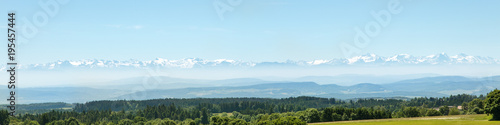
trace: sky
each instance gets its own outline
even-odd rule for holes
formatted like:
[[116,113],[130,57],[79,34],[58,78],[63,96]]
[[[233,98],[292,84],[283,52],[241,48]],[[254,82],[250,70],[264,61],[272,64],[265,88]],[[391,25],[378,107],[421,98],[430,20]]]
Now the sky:
[[[134,1],[130,0],[112,1],[87,0],[83,1],[69,0],[42,0],[38,1],[0,1],[0,9],[4,15],[0,21],[1,33],[6,34],[7,12],[15,11],[20,41],[18,48],[18,61],[27,64],[52,62],[58,60],[100,59],[113,60],[152,60],[158,57],[169,59],[198,58],[209,59],[229,59],[260,62],[265,61],[305,60],[341,58],[369,53],[386,56],[404,53],[419,56],[423,56],[445,52],[451,55],[462,53],[477,56],[488,56],[500,59],[500,15],[500,1],[496,0],[473,1],[467,0],[403,0],[399,1],[399,13],[391,13],[389,5],[395,1],[385,0],[319,0],[315,1],[297,0],[198,0],[168,0]],[[370,43],[357,46],[354,41],[358,33],[356,27],[363,32],[367,25],[379,25],[379,32],[369,37]],[[390,21],[384,27],[371,13],[390,12]],[[357,49],[357,53],[347,54],[342,50],[346,45]],[[30,22],[36,30],[36,34],[25,29]],[[45,11],[46,5],[54,5],[48,8],[56,11]],[[0,58],[6,58],[6,54],[1,54]],[[216,10],[224,10],[222,14]]]

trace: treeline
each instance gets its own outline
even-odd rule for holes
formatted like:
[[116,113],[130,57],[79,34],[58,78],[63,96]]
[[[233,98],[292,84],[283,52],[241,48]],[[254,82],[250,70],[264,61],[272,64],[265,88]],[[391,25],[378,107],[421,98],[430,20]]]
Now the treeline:
[[243,114],[251,115],[264,114],[270,114],[278,112],[280,113],[283,112],[289,112],[305,110],[306,109],[310,107],[301,105],[293,104],[275,104],[267,102],[257,102],[243,101],[241,102],[222,103],[218,104],[202,103],[195,107],[195,109],[201,110],[202,108],[206,108],[211,111],[210,112],[214,113],[231,112],[235,111],[239,112]]
[[[32,110],[49,109],[56,109],[69,108],[73,108],[73,104],[66,103],[62,102],[52,102],[48,103],[41,103],[23,104],[16,104],[16,109],[19,110]],[[6,107],[10,105],[8,104],[2,104],[1,106],[0,104],[0,109],[9,109]]]
[[[359,108],[349,108],[336,106],[318,109],[314,108],[309,108],[302,111],[278,113],[269,113],[254,115],[247,115],[234,111],[230,116],[226,114],[222,115],[212,114],[205,108],[198,112],[186,108],[182,108],[173,105],[167,106],[162,105],[149,107],[136,113],[120,111],[117,112],[108,110],[104,111],[95,110],[82,112],[68,111],[54,111],[38,115],[32,115],[28,114],[15,118],[10,118],[10,123],[14,124],[18,123],[21,124],[61,125],[74,124],[78,125],[83,124],[107,125],[111,124],[122,125],[130,125],[134,124],[141,125],[149,124],[154,125],[158,124],[185,125],[210,124],[219,125],[223,124],[234,125],[246,125],[250,124],[265,125],[275,124],[276,125],[292,125],[290,124],[304,125],[307,123],[335,121],[361,120],[364,119],[380,119],[396,117],[417,117],[421,115],[428,115],[419,113],[420,110],[416,107],[407,107],[399,112],[390,112],[383,107]],[[426,109],[427,112],[436,110],[430,109]],[[418,114],[414,115],[415,111]]]
[[[73,110],[73,104],[66,103],[60,102],[52,102],[48,103],[41,103],[23,104],[16,104],[16,114],[39,114],[52,111],[52,110],[63,111],[69,111]],[[0,109],[3,109],[8,110],[8,108],[9,104],[2,104],[1,106],[0,104]]]
[[449,97],[444,97],[440,98],[430,97],[431,98],[423,97],[415,98],[406,103],[404,103],[406,107],[407,106],[422,106],[428,108],[439,107],[444,105],[451,106],[459,106],[464,102],[469,102],[475,99],[484,99],[486,98],[482,95],[478,96],[474,95],[463,94],[460,94],[456,95],[452,95]]
[[[112,101],[96,101],[83,104],[77,104],[72,111],[53,111],[37,114],[20,114],[16,117],[2,117],[7,115],[6,110],[0,111],[0,122],[8,121],[12,124],[34,124],[65,125],[69,124],[104,125],[113,124],[124,125],[139,124],[137,125],[152,124],[190,124],[228,124],[235,125],[258,124],[265,125],[274,124],[279,125],[296,124],[301,125],[306,123],[336,121],[393,118],[467,114],[479,114],[485,112],[483,96],[478,97],[471,95],[462,94],[448,97],[436,98],[415,98],[407,100],[387,99],[364,99],[344,101],[332,98],[302,97],[296,97],[279,99],[259,98],[225,98],[219,99],[215,98],[177,99],[163,99],[139,101],[128,101],[124,100]],[[462,105],[464,111],[459,111],[456,107]]]
[[355,108],[358,107],[367,107],[382,106],[386,107],[389,111],[394,111],[403,107],[407,107],[411,106],[415,107],[434,108],[438,108],[445,105],[448,106],[460,106],[465,102],[470,102],[475,99],[477,99],[482,100],[486,98],[482,95],[478,96],[474,95],[463,94],[460,94],[456,95],[452,95],[448,97],[442,97],[438,98],[434,97],[418,97],[407,100],[393,99],[359,99],[355,101],[350,101],[341,105],[342,106]]
[[482,114],[486,113],[485,108],[485,100],[481,99],[475,99],[469,102],[463,102],[462,105],[463,111],[467,114]]
[[79,112],[91,110],[106,110],[119,111],[123,110],[128,111],[133,111],[139,109],[143,109],[149,106],[167,105],[174,104],[183,107],[195,107],[198,109],[205,107],[209,109],[212,113],[216,113],[237,111],[246,114],[257,114],[264,113],[283,112],[303,110],[309,108],[322,108],[334,105],[354,108],[359,107],[366,107],[383,106],[387,108],[388,110],[393,111],[402,107],[413,106],[422,106],[426,108],[433,108],[445,105],[452,106],[458,106],[465,102],[469,102],[475,99],[484,99],[483,95],[479,96],[464,94],[459,94],[457,95],[452,95],[448,97],[442,97],[438,98],[434,97],[420,97],[407,100],[395,99],[363,99],[351,100],[346,102],[338,99],[332,98],[306,97],[308,96],[284,98],[280,99],[266,98],[203,98],[181,99],[158,99],[137,101],[133,100],[121,100],[111,101],[107,100],[103,101],[94,101],[81,104],[76,104],[74,108],[75,111]]
[[55,125],[72,123],[77,124],[116,124],[120,125],[137,124],[154,124],[158,122],[165,122],[169,124],[232,124],[236,125],[257,124],[261,124],[265,125],[272,124],[292,124],[305,125],[306,122],[334,121],[347,120],[370,119],[391,118],[391,113],[383,108],[358,108],[330,107],[321,109],[311,108],[303,111],[280,113],[269,113],[254,115],[247,115],[234,111],[231,116],[224,116],[212,115],[205,107],[200,111],[187,109],[172,105],[169,106],[162,105],[156,106],[148,107],[135,113],[120,111],[117,112],[109,110],[101,111],[96,110],[80,112],[70,111],[54,111],[37,115],[26,114],[16,118],[18,119],[11,118],[11,123],[20,123],[18,121],[24,121],[23,124],[26,123]]
[[[75,111],[80,112],[88,110],[106,110],[119,111],[124,110],[128,111],[146,108],[146,106],[150,106],[167,105],[173,104],[184,107],[188,107],[197,106],[201,104],[227,104],[237,102],[255,102],[266,103],[270,105],[287,105],[291,104],[293,105],[311,108],[316,108],[327,107],[332,105],[342,104],[346,102],[333,98],[325,98],[313,97],[301,96],[299,97],[294,97],[278,99],[270,98],[207,98],[201,98],[179,99],[174,99],[170,98],[164,99],[158,99],[135,101],[137,100],[117,100],[113,101],[109,100],[99,101],[93,101],[82,104],[76,104],[74,108]],[[220,111],[227,111],[226,105],[221,107]],[[219,110],[212,110],[212,112],[219,112]]]
[[209,111],[202,112],[194,109],[182,108],[177,106],[171,105],[169,106],[162,105],[158,106],[148,107],[145,109],[139,110],[135,113],[122,110],[123,111],[99,110],[93,110],[80,112],[72,111],[53,111],[41,114],[26,114],[15,117],[10,117],[9,122],[12,123],[17,123],[20,121],[25,121],[20,123],[34,122],[38,123],[42,125],[48,124],[50,125],[54,124],[55,125],[68,125],[69,123],[86,124],[121,124],[126,125],[132,121],[135,123],[141,121],[144,123],[151,122],[149,123],[153,124],[157,122],[161,122],[182,121],[203,118],[207,119],[210,115]]

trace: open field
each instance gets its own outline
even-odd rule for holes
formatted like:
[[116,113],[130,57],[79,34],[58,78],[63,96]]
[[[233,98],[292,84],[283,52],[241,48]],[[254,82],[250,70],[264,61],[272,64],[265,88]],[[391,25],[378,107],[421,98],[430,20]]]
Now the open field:
[[492,117],[482,114],[480,115],[467,115],[445,116],[426,117],[406,118],[383,119],[371,120],[360,120],[348,121],[330,122],[318,123],[314,123],[312,124],[323,125],[500,125],[500,121],[487,121]]

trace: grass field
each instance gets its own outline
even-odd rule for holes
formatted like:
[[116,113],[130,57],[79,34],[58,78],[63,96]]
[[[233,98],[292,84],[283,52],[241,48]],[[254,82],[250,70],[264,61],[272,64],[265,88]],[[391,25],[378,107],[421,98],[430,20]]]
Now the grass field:
[[321,125],[500,125],[500,121],[487,121],[492,117],[483,114],[481,115],[465,115],[445,116],[427,117],[405,118],[384,119],[368,120],[341,121],[337,122],[314,123],[312,124]]

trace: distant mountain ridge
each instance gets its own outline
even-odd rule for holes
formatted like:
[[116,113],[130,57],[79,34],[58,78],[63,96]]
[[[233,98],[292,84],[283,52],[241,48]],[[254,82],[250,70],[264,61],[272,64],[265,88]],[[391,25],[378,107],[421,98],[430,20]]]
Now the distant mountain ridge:
[[[95,100],[139,100],[165,98],[213,98],[236,97],[286,98],[291,97],[304,96],[325,97],[329,98],[348,99],[354,98],[403,97],[411,98],[416,97],[440,97],[459,94],[475,94],[473,95],[485,94],[496,88],[500,88],[500,76],[495,76],[479,78],[471,78],[459,76],[439,76],[437,77],[428,77],[413,79],[403,80],[396,82],[385,84],[361,83],[348,86],[342,86],[334,84],[327,84],[321,85],[314,82],[275,82],[263,81],[249,78],[209,81],[206,83],[222,85],[220,86],[206,86],[166,89],[160,86],[148,89],[139,89],[141,84],[125,85],[110,87],[100,87],[96,88],[80,87],[58,87],[36,88],[18,88],[20,104],[47,102],[66,102],[70,103],[77,102],[83,102]],[[228,83],[251,83],[249,84],[244,84],[237,86]],[[137,82],[130,79],[120,80],[125,81]],[[191,81],[179,80],[183,82],[189,83]],[[117,89],[119,88],[130,88],[128,89]]]
[[113,60],[104,60],[92,59],[75,61],[65,60],[61,60],[54,62],[43,64],[39,64],[21,65],[20,68],[25,69],[54,69],[77,68],[139,68],[150,67],[173,68],[198,68],[221,67],[240,67],[247,68],[251,67],[282,66],[334,66],[357,65],[428,65],[451,64],[500,64],[500,59],[496,59],[491,57],[473,56],[461,53],[461,54],[450,56],[444,53],[437,54],[426,56],[414,56],[406,54],[399,54],[392,56],[384,57],[369,53],[368,54],[346,58],[323,60],[301,61],[270,62],[253,62],[224,59],[209,60],[197,58],[187,58],[179,60],[172,60],[160,58],[156,58],[155,60],[146,61],[132,60],[121,61]]
[[500,88],[500,76],[496,76],[480,78],[470,78],[459,76],[439,76],[437,77],[429,77],[414,79],[404,80],[397,82],[386,84],[361,83],[349,86],[341,86],[334,84],[319,85],[319,84],[312,82],[285,82],[258,84],[255,85],[230,87],[231,86],[211,87],[189,88],[162,90],[158,89],[147,90],[143,92],[139,92],[117,97],[117,99],[121,99],[134,96],[135,95],[147,94],[148,96],[140,99],[169,98],[178,98],[215,97],[219,98],[224,97],[259,97],[282,98],[293,96],[300,96],[331,97],[343,99],[356,98],[381,97],[439,97],[460,94],[473,94],[477,95],[481,94],[485,94],[496,88]]

